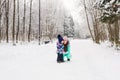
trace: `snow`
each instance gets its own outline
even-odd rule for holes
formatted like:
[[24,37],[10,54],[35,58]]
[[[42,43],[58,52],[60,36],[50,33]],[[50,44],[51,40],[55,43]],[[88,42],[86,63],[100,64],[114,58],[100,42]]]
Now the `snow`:
[[106,44],[98,45],[94,43],[90,40],[71,40],[71,50],[72,58],[70,62],[60,63],[56,63],[56,42],[51,43],[46,45],[42,45],[40,46],[35,43],[33,44],[28,44],[12,46],[11,44],[1,44],[0,47],[0,80],[120,80],[119,73],[120,75],[120,56],[119,51],[115,51],[114,49],[110,48],[107,47]]
[[105,6],[105,9],[107,9],[111,6],[110,5],[108,2]]
[[110,3],[111,4],[112,4],[116,1],[115,0],[111,0]]

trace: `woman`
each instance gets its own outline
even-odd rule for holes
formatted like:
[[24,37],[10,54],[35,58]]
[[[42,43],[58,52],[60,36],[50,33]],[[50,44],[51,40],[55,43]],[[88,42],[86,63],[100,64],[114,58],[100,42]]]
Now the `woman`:
[[58,63],[63,62],[64,62],[63,55],[64,50],[63,39],[61,35],[58,35],[57,38],[58,38],[57,47],[57,61]]
[[70,61],[71,56],[70,53],[70,43],[67,37],[65,35],[63,44],[64,46],[64,51],[63,58],[65,58],[66,57],[68,62],[69,61]]

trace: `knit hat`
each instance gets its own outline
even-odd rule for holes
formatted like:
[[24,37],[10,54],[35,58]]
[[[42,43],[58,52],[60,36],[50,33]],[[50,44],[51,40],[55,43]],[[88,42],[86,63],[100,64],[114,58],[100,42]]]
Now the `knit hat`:
[[63,37],[59,34],[57,37],[60,44],[63,40]]

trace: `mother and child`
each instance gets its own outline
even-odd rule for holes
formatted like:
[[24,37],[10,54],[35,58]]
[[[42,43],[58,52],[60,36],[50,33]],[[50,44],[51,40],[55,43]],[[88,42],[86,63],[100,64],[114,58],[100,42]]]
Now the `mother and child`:
[[65,58],[68,60],[66,61],[70,61],[71,56],[70,51],[70,43],[67,37],[65,35],[64,39],[60,34],[56,37],[58,38],[57,47],[57,61],[58,63],[65,62]]

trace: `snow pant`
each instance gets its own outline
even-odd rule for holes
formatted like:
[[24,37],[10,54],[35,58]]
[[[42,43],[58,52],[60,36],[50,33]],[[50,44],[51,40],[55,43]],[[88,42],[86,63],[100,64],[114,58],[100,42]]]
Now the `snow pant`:
[[57,53],[57,62],[64,62],[63,55],[64,54]]
[[70,61],[71,55],[67,53],[65,54],[63,54],[63,58],[65,58],[66,57],[68,61]]
[[68,59],[72,58],[71,57],[71,55],[69,54],[64,54],[62,55]]

